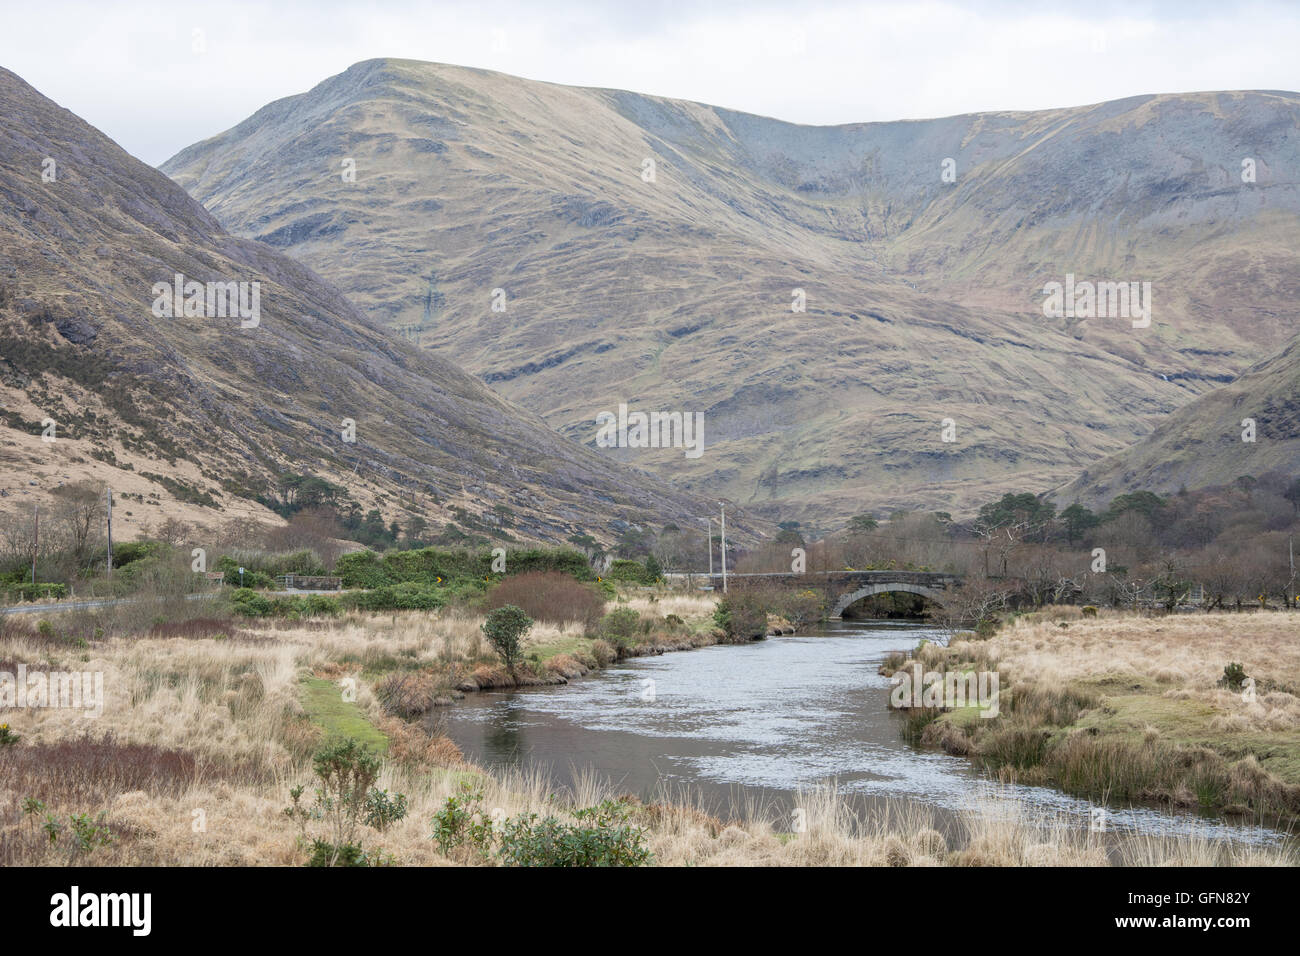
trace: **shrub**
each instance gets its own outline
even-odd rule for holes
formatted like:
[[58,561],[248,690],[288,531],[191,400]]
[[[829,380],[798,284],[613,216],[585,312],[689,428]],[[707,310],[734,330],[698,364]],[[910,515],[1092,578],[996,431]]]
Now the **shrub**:
[[405,582],[392,585],[383,586],[367,591],[352,592],[344,595],[339,599],[344,605],[355,609],[376,611],[385,610],[435,610],[445,605],[446,601],[440,589],[416,582]]
[[570,575],[556,572],[528,572],[509,576],[496,583],[486,597],[486,607],[490,609],[510,605],[521,607],[532,619],[561,625],[574,621],[581,622],[586,629],[591,629],[600,620],[606,602],[604,596],[591,585],[577,580]]
[[22,601],[36,601],[44,599],[59,599],[67,596],[67,585],[62,583],[47,582],[38,584],[22,583],[11,585],[7,588],[7,593]]
[[362,822],[381,830],[405,816],[407,803],[404,794],[391,799],[386,792],[373,789],[380,770],[380,758],[353,738],[331,740],[313,756],[313,769],[319,783],[315,793],[315,805],[309,809],[300,802],[305,787],[300,786],[290,789],[292,805],[283,810],[284,814],[299,824],[305,837],[308,822],[320,819],[328,827],[324,838],[312,839],[308,866],[367,866],[372,863],[356,839],[356,832]]
[[521,608],[511,605],[506,605],[489,612],[482,628],[489,641],[507,667],[512,673],[522,654],[522,639],[534,622]]
[[739,593],[722,599],[715,611],[715,622],[726,634],[730,641],[741,642],[764,636],[767,629],[767,617],[765,608],[758,597],[752,594]]
[[238,588],[229,595],[233,613],[247,617],[267,617],[272,613],[273,607],[271,601],[250,588]]
[[576,811],[577,824],[570,824],[549,816],[539,820],[536,814],[528,814],[506,820],[500,831],[498,856],[505,864],[520,866],[584,867],[603,866],[637,866],[650,861],[651,853],[644,843],[644,832],[641,828],[627,823],[625,806],[615,801],[606,801],[597,806]]
[[490,849],[493,834],[490,822],[486,820],[480,809],[483,793],[475,790],[467,783],[462,782],[459,795],[448,797],[442,809],[433,815],[431,836],[444,856],[461,846],[472,846],[481,856],[486,856]]
[[1092,617],[1094,618],[1098,616],[1098,607],[1091,605],[1086,605],[1081,608],[1081,613],[1083,617]]
[[365,823],[379,832],[385,832],[392,824],[406,817],[408,806],[406,795],[401,794],[390,798],[387,790],[371,789],[365,801]]
[[624,559],[617,559],[612,562],[607,575],[610,580],[641,584],[652,584],[655,578],[649,576],[646,566],[636,561]]
[[[362,551],[340,556],[335,563],[336,573],[341,576],[346,587],[374,588],[406,582],[416,582],[432,585],[454,586],[471,582],[482,588],[485,576],[491,574],[493,558],[490,551],[430,547],[404,551],[396,550],[380,555],[373,551]],[[588,582],[594,577],[584,554],[572,549],[518,549],[508,551],[506,558],[507,575],[546,571],[566,574]]]
[[1218,682],[1220,686],[1235,690],[1240,690],[1248,678],[1241,663],[1235,662],[1230,662],[1224,669],[1224,675]]
[[639,614],[631,608],[621,607],[611,611],[601,619],[595,630],[595,636],[622,652],[631,648],[636,644],[636,635],[641,632],[641,620]]
[[370,865],[370,861],[360,844],[348,844],[336,845],[316,838],[312,843],[312,849],[307,865],[309,867],[366,867]]

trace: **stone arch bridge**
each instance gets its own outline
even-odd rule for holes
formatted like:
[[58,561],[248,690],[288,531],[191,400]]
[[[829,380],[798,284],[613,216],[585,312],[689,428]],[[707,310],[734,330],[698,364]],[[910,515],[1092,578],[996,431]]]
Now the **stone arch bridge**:
[[[831,597],[830,618],[838,619],[847,608],[858,601],[877,594],[892,592],[905,592],[919,595],[939,605],[945,604],[946,593],[962,584],[960,576],[935,572],[878,570],[831,572],[727,574],[728,580],[770,579],[775,583],[787,583],[791,586],[809,585],[825,589]],[[721,586],[722,578],[721,573],[697,575],[708,579],[716,586]]]

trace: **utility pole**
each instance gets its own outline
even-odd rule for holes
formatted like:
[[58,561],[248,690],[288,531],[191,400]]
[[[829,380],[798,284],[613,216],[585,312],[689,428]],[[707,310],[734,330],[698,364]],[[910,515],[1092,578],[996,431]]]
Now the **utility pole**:
[[712,539],[712,516],[706,518],[706,549],[708,553],[708,571],[710,579],[710,585],[713,572]]
[[36,573],[37,557],[39,549],[39,504],[35,505],[33,548],[32,563],[32,581],[33,587],[36,583]]
[[112,550],[112,499],[111,488],[106,488],[107,537],[107,577],[111,582],[111,577],[113,565]]
[[720,546],[722,579],[724,595],[727,591],[727,572],[726,557],[725,534],[725,504],[720,503],[721,513],[721,519],[720,523],[721,531]]

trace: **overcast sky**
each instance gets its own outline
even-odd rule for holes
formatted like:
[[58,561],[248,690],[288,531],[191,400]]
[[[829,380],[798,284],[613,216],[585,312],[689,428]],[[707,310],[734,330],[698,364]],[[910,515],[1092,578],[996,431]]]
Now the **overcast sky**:
[[799,122],[820,124],[930,117],[973,111],[1078,105],[1143,93],[1231,89],[1300,89],[1300,3],[1166,2],[837,2],[830,0],[675,2],[660,0],[429,3],[314,0],[310,2],[77,2],[0,0],[0,63],[108,134],[136,156],[156,166],[185,146],[228,128],[273,99],[299,92],[365,58],[394,56],[482,67],[552,82],[620,88],[711,103]]

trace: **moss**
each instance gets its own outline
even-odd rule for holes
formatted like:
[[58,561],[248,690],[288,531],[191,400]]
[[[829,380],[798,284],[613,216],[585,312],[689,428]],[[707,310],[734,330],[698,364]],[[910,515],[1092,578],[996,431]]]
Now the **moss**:
[[341,686],[334,682],[315,677],[304,679],[301,700],[309,719],[324,730],[327,737],[353,738],[368,746],[377,753],[386,754],[388,747],[388,738],[372,724],[361,709],[355,703],[344,700]]

